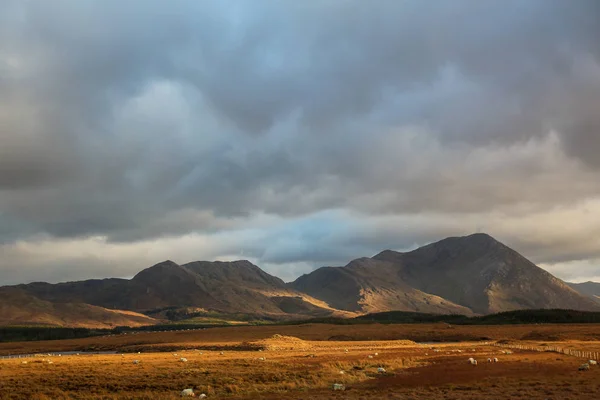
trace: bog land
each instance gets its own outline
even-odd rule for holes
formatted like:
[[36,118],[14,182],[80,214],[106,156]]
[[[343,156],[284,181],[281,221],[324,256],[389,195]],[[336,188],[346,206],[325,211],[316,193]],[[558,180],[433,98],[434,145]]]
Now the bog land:
[[[600,324],[494,325],[457,326],[446,323],[420,324],[374,324],[352,325],[309,324],[278,326],[246,326],[162,332],[142,332],[63,340],[0,343],[0,355],[12,357],[0,359],[0,399],[179,399],[182,389],[191,388],[198,396],[203,393],[209,398],[322,399],[363,399],[378,398],[401,399],[472,399],[491,398],[514,399],[597,399],[600,392],[600,366],[591,364],[589,370],[579,371],[579,367],[600,352]],[[333,390],[333,384],[343,385],[344,390]],[[114,354],[91,354],[87,352],[114,352]],[[471,365],[469,358],[477,359],[477,365]]]

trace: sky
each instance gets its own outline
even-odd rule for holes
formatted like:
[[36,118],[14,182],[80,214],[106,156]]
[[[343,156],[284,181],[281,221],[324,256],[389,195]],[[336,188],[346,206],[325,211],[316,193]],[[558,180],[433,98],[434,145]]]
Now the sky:
[[452,0],[193,1],[117,0],[0,0],[0,285],[36,281],[53,282],[106,277],[130,277],[142,269],[167,259],[177,261],[247,259],[287,281],[324,265],[344,265],[354,258],[373,255],[384,249],[407,250],[447,237],[485,231],[565,281],[600,280],[600,2],[593,0]]

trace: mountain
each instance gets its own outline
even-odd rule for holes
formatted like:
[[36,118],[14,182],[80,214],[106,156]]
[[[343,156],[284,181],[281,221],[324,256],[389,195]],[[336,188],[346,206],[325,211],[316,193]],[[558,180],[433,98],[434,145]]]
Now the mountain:
[[590,283],[569,285],[537,266],[513,250],[484,233],[469,236],[448,238],[406,253],[386,250],[371,258],[362,258],[352,261],[343,267],[324,267],[302,276],[292,283],[287,284],[248,261],[216,262],[198,261],[180,265],[172,261],[165,261],[141,271],[131,279],[101,279],[53,284],[40,282],[0,288],[0,324],[18,323],[87,326],[105,326],[147,324],[168,318],[179,319],[218,314],[240,314],[269,319],[295,319],[313,317],[351,317],[366,313],[393,311],[414,311],[424,313],[473,315],[515,310],[551,308],[600,311],[600,300],[596,302],[588,296],[600,296],[599,284]]
[[362,312],[373,312],[394,310],[428,312],[453,312],[464,313],[465,307],[475,314],[486,314],[520,309],[559,308],[596,311],[600,309],[596,303],[572,289],[562,281],[534,264],[513,250],[485,234],[475,234],[470,236],[448,238],[406,253],[386,250],[371,258],[355,260],[344,267],[318,269],[297,279],[290,286],[341,309]]
[[402,281],[397,273],[396,266],[390,262],[367,258],[363,258],[352,261],[344,267],[326,267],[318,269],[310,274],[304,275],[291,284],[293,288],[326,302],[333,307],[338,309],[361,313],[371,313],[394,310],[409,311],[416,311],[426,313],[471,315],[472,311],[468,308],[454,303],[445,299],[414,288]]
[[94,328],[112,328],[118,326],[138,326],[155,324],[156,320],[145,315],[129,311],[113,310],[82,303],[55,303],[37,298],[19,288],[0,288],[0,325],[4,326],[11,325],[41,325],[64,326]]
[[600,304],[600,283],[589,281],[582,283],[567,283],[570,287],[582,294],[588,296]]
[[333,309],[323,302],[289,288],[283,281],[266,273],[248,261],[218,262],[195,262],[179,265],[171,261],[164,261],[140,272],[130,280],[120,279],[94,280],[54,284],[38,283],[16,286],[21,290],[42,300],[61,303],[84,303],[107,308],[129,310],[154,315],[165,309],[180,308],[192,308],[198,311],[245,314],[277,318],[286,317],[303,317],[343,316],[351,314]]

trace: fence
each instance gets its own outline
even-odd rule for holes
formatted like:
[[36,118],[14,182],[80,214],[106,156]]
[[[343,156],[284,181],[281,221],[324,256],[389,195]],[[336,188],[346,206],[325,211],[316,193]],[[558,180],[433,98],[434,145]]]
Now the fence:
[[573,349],[565,348],[558,346],[534,346],[522,344],[508,344],[494,343],[493,345],[497,347],[510,348],[510,349],[543,352],[553,352],[567,355],[572,356],[595,360],[599,360],[600,352],[582,351]]

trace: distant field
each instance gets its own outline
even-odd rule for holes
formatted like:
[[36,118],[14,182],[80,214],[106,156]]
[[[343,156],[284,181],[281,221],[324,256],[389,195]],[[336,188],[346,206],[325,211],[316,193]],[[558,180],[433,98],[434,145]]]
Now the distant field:
[[180,349],[188,347],[232,346],[241,342],[262,339],[277,334],[292,336],[311,341],[386,340],[408,339],[418,342],[449,342],[495,340],[521,340],[554,341],[576,340],[587,341],[600,341],[600,324],[578,324],[518,325],[464,326],[439,323],[435,324],[372,324],[347,326],[323,324],[244,326],[161,332],[145,332],[67,340],[0,343],[0,355],[56,351],[114,350],[122,352],[130,352],[142,350]]
[[[578,372],[578,367],[585,359],[556,353],[513,350],[513,354],[503,354],[507,350],[491,345],[497,340],[510,342],[513,347],[523,343],[529,346],[550,345],[588,351],[600,351],[600,325],[570,325],[448,326],[444,324],[398,325],[368,325],[346,326],[317,324],[296,326],[246,326],[177,332],[145,333],[58,341],[7,343],[0,344],[0,354],[17,353],[45,353],[64,350],[118,350],[115,355],[46,356],[0,360],[0,399],[176,399],[182,389],[193,387],[197,394],[205,393],[211,398],[322,399],[367,399],[374,398],[407,399],[472,399],[491,398],[514,399],[597,399],[600,392],[600,367],[594,365],[590,371]],[[441,344],[418,344],[398,339],[409,339],[429,342],[439,340],[462,342]],[[345,383],[347,391],[332,392],[333,383]],[[466,361],[470,357],[476,358],[480,364],[474,367]],[[489,357],[499,357],[499,363],[486,363]],[[189,362],[179,362],[180,357],[186,357]],[[386,373],[379,373],[377,368],[384,368]],[[286,336],[273,339],[274,334]]]

